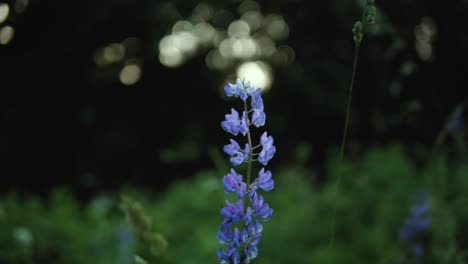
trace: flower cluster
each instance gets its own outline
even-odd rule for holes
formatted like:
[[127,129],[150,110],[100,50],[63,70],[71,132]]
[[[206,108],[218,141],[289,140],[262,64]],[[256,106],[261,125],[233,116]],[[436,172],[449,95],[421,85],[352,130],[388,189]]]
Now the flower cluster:
[[424,247],[420,239],[422,232],[428,228],[430,224],[430,218],[427,214],[429,207],[427,196],[424,194],[420,194],[418,201],[411,206],[410,210],[410,214],[406,217],[402,226],[399,231],[399,236],[402,241],[410,244],[410,248],[414,258],[415,258],[415,262],[419,262],[419,260],[422,256],[424,252]]
[[[261,96],[262,90],[253,88],[250,83],[237,80],[235,84],[227,84],[224,88],[227,97],[239,97],[244,102],[244,109],[241,116],[235,109],[231,109],[231,113],[225,115],[225,120],[221,122],[222,128],[236,137],[239,133],[247,137],[247,142],[243,148],[236,140],[230,138],[230,143],[224,146],[223,151],[230,156],[230,162],[234,167],[243,163],[248,163],[246,179],[240,174],[231,168],[230,172],[223,177],[222,184],[226,193],[235,193],[236,202],[225,201],[225,205],[220,212],[224,219],[217,234],[218,242],[228,245],[223,249],[219,248],[216,253],[221,263],[248,263],[258,255],[258,245],[263,227],[259,220],[268,220],[272,215],[273,211],[264,200],[263,196],[256,192],[260,190],[269,191],[275,187],[271,172],[263,167],[258,173],[258,177],[250,184],[250,177],[252,162],[257,161],[265,166],[276,152],[276,148],[273,144],[273,138],[265,132],[261,135],[258,146],[252,146],[250,130],[251,126],[259,127],[265,124],[266,116],[264,112],[263,100]],[[250,110],[247,102],[250,97]],[[253,152],[261,147],[261,151]]]

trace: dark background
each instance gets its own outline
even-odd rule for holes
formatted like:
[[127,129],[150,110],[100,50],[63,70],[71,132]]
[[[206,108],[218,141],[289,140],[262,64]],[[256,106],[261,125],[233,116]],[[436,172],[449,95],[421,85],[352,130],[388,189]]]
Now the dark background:
[[[46,194],[54,187],[65,185],[73,189],[80,197],[85,198],[98,191],[116,189],[123,184],[130,184],[156,191],[161,190],[175,179],[188,177],[197,171],[214,166],[209,149],[220,150],[230,137],[219,127],[224,115],[234,104],[221,95],[220,88],[234,68],[217,71],[207,68],[204,60],[208,50],[201,50],[180,67],[167,68],[158,61],[158,43],[177,21],[189,17],[198,1],[135,1],[125,0],[103,1],[30,1],[23,12],[16,12],[12,7],[7,20],[0,26],[11,25],[15,31],[12,41],[0,47],[0,161],[0,191],[16,190],[23,193]],[[357,157],[370,146],[394,142],[429,150],[454,108],[466,100],[468,79],[468,1],[376,1],[378,14],[376,23],[365,36],[361,50],[354,93],[347,156]],[[345,103],[351,72],[353,46],[351,29],[354,22],[360,18],[362,9],[358,1],[310,1],[273,0],[258,2],[261,12],[281,14],[289,27],[289,36],[280,43],[292,48],[295,54],[293,63],[273,66],[274,79],[272,87],[264,96],[267,118],[266,129],[274,136],[278,151],[271,168],[294,162],[298,146],[311,151],[306,161],[307,166],[320,169],[328,152],[340,143],[343,126]],[[97,50],[111,43],[120,42],[129,37],[138,38],[139,44],[132,55],[141,62],[142,74],[138,82],[128,87],[118,80],[122,62],[100,67],[96,65],[93,58]],[[428,43],[432,50],[430,58],[422,59],[417,50],[415,28],[428,19],[434,24],[435,32]],[[238,19],[239,1],[206,1],[214,7],[230,10],[233,19]]]

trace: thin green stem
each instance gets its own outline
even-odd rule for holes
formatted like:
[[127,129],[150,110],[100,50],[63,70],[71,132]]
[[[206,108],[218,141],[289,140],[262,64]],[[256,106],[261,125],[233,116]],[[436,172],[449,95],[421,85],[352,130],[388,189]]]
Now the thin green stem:
[[[352,73],[348,94],[346,109],[346,114],[344,123],[344,127],[340,149],[338,168],[338,173],[334,197],[337,198],[340,188],[341,180],[343,172],[344,149],[346,144],[350,115],[351,110],[352,96],[358,62],[360,45],[366,29],[369,24],[373,24],[375,19],[375,8],[373,0],[367,0],[366,6],[363,13],[360,21],[355,23],[353,30],[355,47],[354,45],[354,53]],[[336,201],[333,206],[333,212],[330,233],[329,249],[330,263],[333,263],[333,253],[335,236],[337,207]]]
[[[352,99],[352,95],[355,79],[357,69],[357,65],[359,54],[360,42],[355,42],[353,66],[348,96],[346,108],[346,115],[344,124],[344,128],[342,138],[340,149],[338,169],[338,175],[335,192],[335,198],[339,192],[342,175],[343,168],[344,150],[346,142],[350,116]],[[331,258],[331,263],[333,263],[333,254],[335,235],[336,229],[335,231],[336,222],[337,206],[336,203],[333,207],[333,212],[331,226],[329,246],[329,250]]]
[[[247,168],[247,177],[246,182],[248,189],[250,185],[251,175],[252,166],[253,154],[253,150],[251,136],[250,132],[250,128],[249,127],[247,134],[248,143],[249,147],[249,152]],[[248,110],[247,103],[245,100],[244,103],[245,112],[248,113]],[[247,113],[245,116],[245,121],[247,125],[248,123],[249,125]]]

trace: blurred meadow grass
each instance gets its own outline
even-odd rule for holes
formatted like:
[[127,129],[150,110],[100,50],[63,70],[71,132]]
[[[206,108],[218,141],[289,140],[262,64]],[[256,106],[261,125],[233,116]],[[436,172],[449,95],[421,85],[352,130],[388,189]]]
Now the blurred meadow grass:
[[[342,186],[338,196],[334,193],[338,156],[336,151],[331,151],[327,161],[325,174],[333,180],[325,182],[318,181],[318,171],[299,165],[285,165],[276,169],[274,176],[276,183],[275,192],[266,194],[274,211],[274,217],[267,223],[259,250],[261,257],[256,259],[255,263],[326,263],[328,259],[329,224],[333,206],[337,208],[336,240],[334,257],[336,263],[406,263],[408,253],[398,237],[398,232],[418,192],[425,191],[430,197],[430,215],[432,223],[424,238],[426,249],[423,263],[466,263],[467,245],[468,198],[465,194],[468,189],[468,165],[458,162],[449,162],[446,154],[439,152],[430,163],[422,164],[409,157],[402,145],[388,145],[371,149],[358,160],[344,160]],[[14,191],[0,198],[0,263],[133,263],[133,255],[139,255],[150,263],[217,263],[215,250],[219,245],[215,237],[220,219],[219,211],[226,196],[219,184],[225,171],[207,170],[197,173],[188,179],[176,181],[163,193],[144,193],[134,188],[123,188],[121,192],[101,194],[85,204],[78,202],[67,189],[57,189],[46,199],[17,197]],[[122,193],[140,202],[145,212],[152,220],[152,228],[162,234],[168,242],[167,252],[162,256],[155,256],[144,242],[137,239],[119,204]]]

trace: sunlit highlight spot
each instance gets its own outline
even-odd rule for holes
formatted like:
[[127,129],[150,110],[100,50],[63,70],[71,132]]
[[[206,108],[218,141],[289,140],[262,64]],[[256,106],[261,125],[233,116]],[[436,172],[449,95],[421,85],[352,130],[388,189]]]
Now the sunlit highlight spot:
[[248,23],[249,26],[252,32],[258,29],[262,24],[263,17],[262,14],[256,11],[249,11],[242,15],[241,19],[247,23]]
[[257,47],[255,42],[254,42],[252,38],[244,38],[236,40],[235,40],[233,44],[232,49],[234,57],[236,57],[242,59],[248,59],[252,57],[256,54]]
[[128,44],[130,38],[129,38],[124,41],[125,45],[124,44],[116,43],[112,43],[103,48],[100,48],[95,51],[94,57],[94,61],[96,65],[101,66],[119,62],[123,60],[127,53],[127,47],[129,43]]
[[271,86],[272,82],[272,74],[271,69],[269,65],[263,62],[259,61],[253,62],[246,62],[240,65],[237,70],[237,78],[249,80],[254,87],[261,87],[264,91],[268,90]]
[[135,64],[129,64],[125,66],[124,66],[121,71],[119,77],[120,80],[123,84],[128,85],[132,85],[139,81],[141,77],[141,68],[139,65]]
[[10,43],[14,36],[14,28],[10,26],[6,26],[1,29],[0,30],[0,44],[5,45],[9,43]]
[[228,32],[229,36],[236,38],[240,38],[249,36],[250,32],[250,29],[249,24],[242,20],[236,20],[231,23],[228,28]]
[[[237,14],[241,16],[236,20],[234,14],[225,9],[215,7],[207,3],[199,3],[192,11],[188,18],[180,19],[172,26],[171,33],[163,37],[159,43],[159,59],[162,64],[168,67],[179,67],[196,55],[206,51],[205,62],[208,68],[218,70],[227,70],[237,63],[261,59],[275,65],[284,65],[291,64],[294,60],[294,51],[291,47],[283,45],[278,46],[278,42],[288,37],[289,33],[289,27],[282,16],[277,14],[263,15],[259,4],[256,0],[239,0]],[[256,65],[271,76],[265,79],[272,80],[270,66],[264,63],[257,63],[249,66]]]
[[251,58],[255,56],[257,52],[257,43],[253,39],[248,37],[249,38],[243,38],[239,39],[229,38],[224,39],[219,46],[220,54],[226,58],[232,58],[247,59]]
[[221,42],[219,46],[219,50],[221,55],[227,58],[232,58],[234,55],[233,47],[235,40],[232,38],[226,38]]
[[215,29],[209,24],[205,22],[201,22],[196,25],[195,26],[193,29],[193,33],[199,40],[202,44],[208,44],[212,42],[215,33]]
[[214,47],[219,47],[222,42],[226,37],[227,39],[227,32],[223,30],[216,30],[214,33],[213,39],[212,40]]
[[176,46],[184,53],[188,54],[189,55],[193,54],[196,50],[198,42],[198,39],[191,33],[185,32],[181,32],[175,35],[174,34]]
[[289,32],[289,28],[288,26],[282,17],[283,16],[277,15],[270,15],[265,18],[264,22],[265,24],[265,28],[267,32],[272,38],[276,40],[280,40],[284,39],[288,36]]
[[160,41],[159,48],[159,56],[160,62],[164,65],[168,67],[176,67],[182,65],[184,61],[195,53],[197,49],[199,40],[198,41],[198,37],[194,36],[191,32],[179,31],[174,34],[166,36]]
[[171,67],[177,67],[183,64],[184,60],[184,57],[182,53],[178,48],[171,46],[165,46],[160,48],[159,60],[164,66]]
[[115,43],[113,43],[104,48],[103,52],[103,56],[104,60],[108,63],[113,63],[122,60],[125,54],[125,49],[123,45],[121,44]]
[[8,4],[4,3],[0,4],[0,23],[3,23],[8,17],[10,9]]
[[176,22],[172,28],[172,33],[175,34],[173,33],[183,32],[187,32],[192,30],[193,26],[190,22],[185,20],[181,20],[181,21]]

